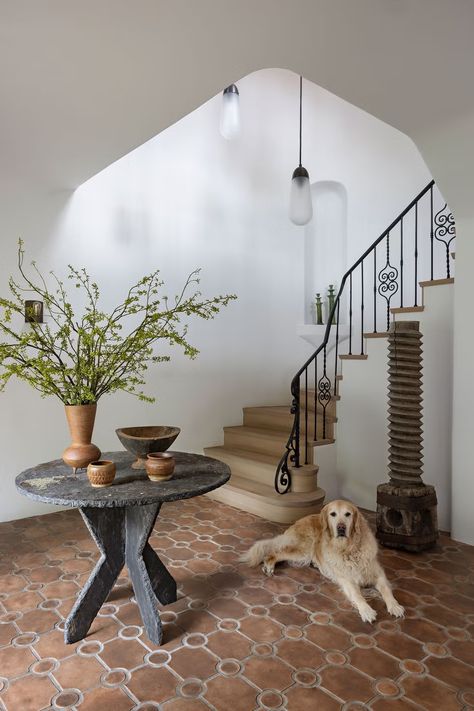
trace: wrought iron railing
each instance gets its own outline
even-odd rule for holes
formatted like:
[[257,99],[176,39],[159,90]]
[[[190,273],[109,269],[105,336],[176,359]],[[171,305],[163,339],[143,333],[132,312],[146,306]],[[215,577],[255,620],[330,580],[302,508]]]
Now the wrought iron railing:
[[[298,371],[291,382],[291,413],[295,416],[285,451],[278,465],[275,477],[275,490],[283,495],[291,490],[291,469],[312,462],[314,445],[326,440],[335,420],[329,406],[337,399],[339,361],[341,356],[365,357],[365,334],[382,335],[390,328],[391,309],[409,307],[421,310],[419,304],[420,288],[418,280],[420,272],[429,280],[451,277],[451,245],[455,237],[455,225],[453,216],[436,187],[432,180],[412,201],[343,276],[337,296],[327,319],[327,325],[322,343]],[[348,349],[346,354],[341,353],[342,342]],[[442,244],[444,251],[441,255],[436,251]],[[377,330],[383,323],[383,331]],[[333,335],[335,343],[329,343]],[[443,273],[439,273],[441,262]]]

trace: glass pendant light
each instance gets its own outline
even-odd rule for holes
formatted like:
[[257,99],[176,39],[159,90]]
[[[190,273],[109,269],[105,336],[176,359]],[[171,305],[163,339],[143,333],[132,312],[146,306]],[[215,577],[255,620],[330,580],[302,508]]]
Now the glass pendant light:
[[230,140],[237,138],[240,133],[241,126],[240,115],[240,101],[238,87],[234,84],[232,84],[223,91],[220,124],[220,132],[225,139]]
[[293,172],[291,184],[289,216],[292,222],[297,225],[305,225],[311,220],[313,213],[310,182],[308,171],[302,165],[302,76],[300,76],[300,103],[299,126],[299,165]]

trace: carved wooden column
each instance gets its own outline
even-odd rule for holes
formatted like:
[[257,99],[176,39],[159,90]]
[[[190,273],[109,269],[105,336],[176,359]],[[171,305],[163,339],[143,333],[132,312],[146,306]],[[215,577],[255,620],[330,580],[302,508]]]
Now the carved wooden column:
[[389,349],[389,467],[390,482],[377,486],[377,537],[382,544],[389,547],[420,551],[433,546],[438,538],[436,493],[433,486],[424,484],[422,478],[423,463],[422,448],[422,338],[417,321],[406,321],[392,323],[388,337]]

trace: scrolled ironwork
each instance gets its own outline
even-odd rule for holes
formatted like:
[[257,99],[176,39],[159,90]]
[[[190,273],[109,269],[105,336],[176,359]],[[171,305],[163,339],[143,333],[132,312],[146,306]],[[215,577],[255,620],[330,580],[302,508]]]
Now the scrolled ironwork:
[[456,236],[455,222],[452,212],[447,210],[447,204],[445,203],[443,207],[436,214],[434,218],[434,238],[445,245],[446,253],[446,274],[447,278],[450,278],[450,247],[451,243]]
[[332,387],[331,382],[325,373],[318,381],[318,401],[324,409],[328,405],[332,398],[332,393],[331,395]]
[[[401,242],[400,263],[403,268],[403,241],[402,220],[415,207],[414,273],[415,277],[415,308],[417,304],[418,252],[420,243],[418,237],[418,204],[425,195],[429,198],[430,222],[429,246],[431,258],[431,276],[433,272],[433,246],[434,238],[445,245],[447,256],[447,274],[449,278],[449,247],[455,236],[454,218],[445,205],[435,216],[433,208],[433,189],[436,184],[432,180],[411,202],[343,276],[335,301],[328,315],[324,338],[322,343],[306,361],[293,378],[291,385],[292,402],[290,411],[294,418],[292,428],[285,447],[285,451],[278,464],[275,476],[275,490],[279,493],[284,494],[291,490],[291,469],[301,467],[300,451],[301,447],[300,437],[304,438],[305,462],[307,458],[310,434],[308,430],[308,385],[309,367],[314,368],[314,435],[317,439],[317,421],[319,408],[323,408],[323,436],[325,436],[326,409],[331,401],[332,393],[337,394],[337,381],[339,349],[339,312],[341,307],[346,308],[341,301],[342,295],[349,291],[349,355],[351,355],[352,331],[352,284],[354,271],[361,266],[361,343],[364,337],[364,293],[363,262],[370,255],[373,274],[373,333],[377,334],[377,295],[385,300],[387,316],[387,332],[390,326],[390,301],[399,289],[401,275],[396,267],[390,263],[390,235],[396,227],[400,226]],[[326,371],[326,353],[334,322],[336,334],[334,380],[334,388]],[[386,262],[382,269],[377,272],[377,248],[383,249],[383,240],[386,244]],[[318,380],[317,359],[320,353],[324,354],[324,364],[322,376]],[[300,387],[301,379],[303,377],[305,395],[302,403]],[[302,417],[302,407],[304,428],[301,433]],[[363,342],[360,353],[363,355]]]
[[386,262],[383,268],[379,271],[378,275],[379,285],[377,290],[380,296],[384,298],[386,302],[387,320],[387,331],[389,330],[390,322],[390,302],[392,298],[398,290],[398,271],[396,267],[390,264],[390,236],[387,232],[386,239]]
[[299,466],[299,426],[300,404],[299,396],[294,396],[289,413],[295,415],[291,433],[285,448],[285,452],[280,460],[276,471],[274,483],[275,490],[279,494],[286,494],[291,488],[291,477],[290,466]]

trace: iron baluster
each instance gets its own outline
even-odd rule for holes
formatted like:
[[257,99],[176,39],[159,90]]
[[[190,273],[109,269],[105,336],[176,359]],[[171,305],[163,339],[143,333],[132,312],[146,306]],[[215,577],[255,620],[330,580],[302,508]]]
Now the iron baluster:
[[418,202],[415,205],[415,250],[414,254],[415,260],[414,270],[415,284],[415,293],[414,306],[416,307],[418,304],[417,300],[418,294]]
[[433,185],[430,190],[430,250],[431,274],[430,279],[433,280],[434,278],[434,219],[433,196]]
[[324,346],[323,353],[323,373],[317,385],[318,391],[318,401],[322,408],[323,425],[322,438],[326,439],[326,423],[327,419],[326,410],[327,406],[331,400],[331,383],[327,375],[327,351],[326,346]]
[[[434,235],[436,240],[443,243],[445,245],[446,253],[446,278],[450,278],[450,247],[451,243],[456,236],[455,224],[453,215],[450,211],[446,211],[447,205],[446,203],[443,208],[439,210],[434,219],[435,229]],[[442,239],[446,237],[450,239]]]
[[390,303],[391,299],[398,289],[398,285],[397,281],[398,275],[398,270],[390,264],[390,232],[386,232],[386,264],[380,271],[378,276],[380,283],[377,291],[386,299],[386,330],[388,333],[390,326]]
[[335,353],[334,382],[334,396],[337,396],[337,384],[338,362],[338,355],[339,333],[339,322],[340,302],[340,298],[338,295],[337,302],[337,311],[336,332]]
[[364,353],[364,261],[361,262],[361,355],[365,354]]
[[377,334],[377,325],[376,304],[377,285],[376,262],[376,247],[374,247],[373,254],[373,332]]
[[304,414],[305,420],[305,464],[308,464],[308,367],[305,370],[305,410]]
[[294,392],[294,401],[293,399],[295,410],[295,430],[294,435],[295,439],[293,448],[294,454],[292,458],[290,455],[290,459],[295,467],[300,467],[300,423],[301,413],[300,390],[300,375],[297,378],[297,393],[295,387]]
[[349,314],[349,353],[351,356],[352,352],[352,271],[351,271],[349,276],[350,286],[350,293],[349,297],[350,301]]
[[314,379],[315,387],[315,414],[314,419],[315,423],[314,436],[314,441],[318,441],[318,431],[317,427],[318,423],[317,400],[317,391],[318,393],[317,385],[318,381],[317,372],[317,362],[318,360],[317,355],[314,360],[315,370],[315,381]]
[[403,267],[404,263],[403,256],[403,216],[400,222],[400,307],[403,308]]

